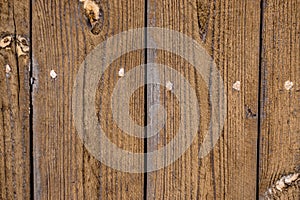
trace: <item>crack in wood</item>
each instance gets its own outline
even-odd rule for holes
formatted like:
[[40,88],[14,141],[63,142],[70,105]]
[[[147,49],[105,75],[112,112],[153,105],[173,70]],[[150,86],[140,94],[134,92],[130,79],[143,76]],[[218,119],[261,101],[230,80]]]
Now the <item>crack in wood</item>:
[[204,3],[201,1],[197,1],[197,12],[198,24],[200,36],[203,41],[207,40],[206,39],[206,35],[208,30],[208,26],[210,15],[210,7],[207,2],[206,5],[204,1]]

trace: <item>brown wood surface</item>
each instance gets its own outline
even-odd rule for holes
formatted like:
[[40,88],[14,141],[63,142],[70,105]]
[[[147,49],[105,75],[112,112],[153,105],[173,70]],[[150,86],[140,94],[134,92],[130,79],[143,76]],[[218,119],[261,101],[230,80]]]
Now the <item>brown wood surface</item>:
[[[300,172],[300,84],[300,26],[299,22],[300,16],[300,0],[291,1],[267,0],[264,3],[263,32],[262,36],[263,40],[262,62],[261,99],[261,132],[260,139],[259,188],[261,197],[266,197],[280,199],[300,199],[300,177],[290,185],[284,185],[281,187],[279,183],[284,176],[294,175]],[[293,86],[289,91],[285,87],[285,81],[293,81]],[[277,189],[282,187],[282,191]]]
[[[34,113],[33,117],[34,165],[34,199],[143,199],[144,174],[130,174],[117,171],[102,164],[91,155],[86,149],[76,133],[72,116],[72,101],[76,101],[76,97],[72,98],[72,91],[76,75],[80,65],[88,54],[100,43],[111,36],[131,28],[144,27],[144,1],[137,0],[121,1],[117,0],[109,1],[96,1],[103,13],[97,22],[85,16],[84,4],[78,1],[59,1],[36,0],[33,4],[33,56],[34,64],[33,69],[35,81],[33,93],[33,101]],[[143,51],[125,55],[113,63],[99,82],[99,91],[95,101],[99,110],[100,122],[103,129],[112,142],[124,148],[136,152],[144,152],[143,141],[131,137],[125,137],[112,121],[111,111],[110,107],[112,90],[118,79],[118,71],[121,66],[128,70],[132,67],[144,63]],[[133,100],[136,105],[141,105],[140,109],[132,107],[132,118],[143,119],[143,106],[144,92],[141,90],[135,94]],[[50,77],[50,70],[54,70],[57,74],[56,80]]]
[[[0,200],[21,199],[285,199],[300,199],[300,29],[299,21],[300,0],[294,0],[161,0],[53,0],[0,0]],[[180,122],[180,103],[177,97],[162,86],[150,84],[135,91],[130,100],[130,117],[141,126],[160,121],[155,112],[150,112],[151,106],[158,103],[164,107],[167,114],[165,125],[157,135],[146,140],[130,136],[119,128],[112,114],[111,99],[114,89],[119,79],[118,70],[125,67],[125,73],[139,65],[153,62],[167,65],[182,74],[196,92],[199,104],[200,116],[199,130],[192,144],[180,158],[170,165],[157,171],[146,173],[125,173],[109,167],[99,161],[88,151],[79,137],[75,128],[72,106],[77,97],[72,97],[74,82],[80,66],[90,52],[99,44],[111,36],[133,28],[140,28],[145,26],[166,28],[178,31],[197,41],[212,56],[223,79],[227,97],[227,118],[221,135],[215,147],[206,157],[199,159],[198,153],[209,126],[212,111],[210,93],[216,91],[206,85],[204,79],[187,60],[176,54],[156,49],[138,50],[123,55],[112,63],[99,81],[95,102],[99,122],[107,137],[120,148],[135,153],[151,152],[162,148],[177,135]],[[132,84],[142,79],[155,79],[157,71],[147,68],[147,77],[137,71]],[[116,48],[128,45],[130,41],[123,43],[115,42]],[[186,49],[195,59],[199,59],[191,48]],[[241,84],[240,91],[233,88],[238,80]],[[49,76],[52,69],[57,73],[56,79]],[[185,92],[185,100],[190,100],[192,94]],[[153,160],[145,160],[148,166],[155,164]],[[146,43],[153,42],[153,38],[148,37]],[[193,123],[185,123],[187,130]],[[105,152],[110,156],[113,152]],[[123,114],[117,113],[116,118]]]
[[[167,167],[158,171],[147,174],[147,199],[256,199],[256,159],[257,127],[258,123],[257,114],[258,110],[259,48],[260,6],[259,1],[160,1],[150,0],[148,4],[148,26],[156,26],[179,31],[198,41],[214,59],[223,78],[228,101],[227,120],[223,131],[217,144],[211,153],[203,159],[198,159],[198,151],[208,128],[211,109],[209,102],[209,89],[200,75],[196,73],[192,66],[178,56],[166,52],[156,51],[152,57],[148,57],[148,61],[161,63],[172,67],[184,75],[197,92],[198,99],[200,103],[200,116],[201,120],[200,130],[192,145],[179,160]],[[153,96],[159,96],[169,114],[165,129],[161,131],[158,137],[148,140],[148,152],[161,148],[177,134],[180,112],[176,103],[176,98],[168,93],[153,87],[148,89],[148,104],[153,101]],[[241,91],[233,90],[233,84],[237,81],[241,81]],[[187,92],[186,99],[191,98]],[[190,126],[188,122],[185,126]]]
[[0,4],[0,110],[0,199],[29,199],[30,195],[30,131],[30,84],[29,82],[30,78],[29,71],[30,67],[29,46],[30,32],[29,1],[1,1]]

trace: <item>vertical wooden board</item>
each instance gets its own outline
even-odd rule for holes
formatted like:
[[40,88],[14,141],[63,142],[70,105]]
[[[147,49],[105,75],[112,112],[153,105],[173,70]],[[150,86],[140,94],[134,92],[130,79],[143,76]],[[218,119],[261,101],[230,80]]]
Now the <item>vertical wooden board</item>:
[[[140,0],[116,1],[72,1],[68,0],[58,1],[34,0],[33,5],[33,57],[34,61],[33,70],[35,81],[33,88],[33,99],[34,113],[33,117],[34,167],[34,198],[39,199],[143,199],[143,174],[132,174],[121,172],[106,166],[98,161],[86,150],[75,129],[72,113],[72,102],[76,101],[76,97],[72,97],[73,87],[78,70],[87,55],[99,44],[111,36],[126,30],[144,26],[144,2]],[[99,89],[95,98],[95,105],[97,109],[100,123],[108,138],[119,147],[134,152],[144,152],[143,141],[124,135],[113,122],[110,108],[112,91],[119,78],[118,73],[121,66],[127,70],[144,62],[144,51],[137,51],[125,55],[114,61],[99,81]],[[144,89],[140,89],[133,95],[130,110],[133,119],[143,122]],[[101,10],[99,17],[95,17],[98,8],[85,17],[85,8],[89,9],[90,5],[98,5]],[[56,71],[57,77],[53,79],[50,75],[51,70]],[[137,79],[141,75],[136,74]],[[90,21],[89,17],[95,18]]]
[[[175,30],[187,35],[200,43],[213,58],[216,63],[224,82],[224,87],[227,94],[227,117],[223,131],[214,149],[203,159],[198,158],[199,149],[209,125],[211,110],[209,96],[211,88],[205,84],[204,79],[194,70],[193,66],[181,57],[168,52],[157,50],[149,50],[147,56],[147,63],[155,62],[168,65],[182,74],[189,82],[195,90],[200,104],[200,128],[197,135],[189,149],[173,164],[163,169],[147,174],[147,199],[256,199],[256,175],[258,110],[259,48],[260,12],[260,2],[236,0],[232,1],[188,1],[168,0],[162,1],[148,0],[148,21],[147,26],[156,26]],[[147,107],[154,103],[159,103],[164,106],[168,115],[166,124],[156,137],[149,138],[147,142],[148,153],[162,148],[176,136],[179,122],[180,110],[175,96],[161,87],[150,85],[147,89]],[[232,88],[237,81],[241,83],[240,90]],[[191,97],[188,92],[186,96],[187,101]],[[155,116],[147,116],[153,120]],[[187,122],[185,126],[191,126]],[[148,75],[152,74],[151,70]]]
[[29,120],[30,113],[30,75],[29,71],[30,67],[29,45],[30,31],[30,21],[29,23],[30,6],[29,1],[2,1],[0,3],[0,94],[0,147],[0,199],[30,199],[30,118]]
[[[299,83],[300,75],[300,26],[299,22],[300,16],[299,10],[300,6],[300,0],[283,1],[279,0],[265,0],[264,5],[263,28],[262,74],[261,93],[261,119],[259,176],[259,190],[261,198],[280,199],[300,199],[300,113],[300,87]],[[284,183],[293,177],[291,183],[288,184]]]

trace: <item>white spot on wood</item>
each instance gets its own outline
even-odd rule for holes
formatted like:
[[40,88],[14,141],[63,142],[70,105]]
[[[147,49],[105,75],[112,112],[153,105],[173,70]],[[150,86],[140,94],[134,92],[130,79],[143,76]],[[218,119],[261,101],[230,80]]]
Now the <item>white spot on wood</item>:
[[240,91],[241,87],[241,82],[240,81],[236,81],[233,85],[233,89],[236,89],[234,90]]
[[269,187],[265,193],[265,198],[269,199],[273,199],[274,196],[280,196],[284,190],[288,190],[287,189],[296,185],[299,184],[300,178],[300,173],[293,173],[295,174],[290,174],[282,177],[273,185],[270,188]]
[[79,1],[84,3],[84,5],[83,6],[87,13],[90,17],[92,20],[99,20],[100,16],[99,7],[94,1],[90,0],[81,0]]
[[29,46],[28,41],[25,37],[19,36],[17,36],[17,47],[16,45],[17,54],[19,57],[24,55],[28,55],[29,53]]
[[292,89],[294,84],[292,83],[294,82],[292,82],[288,80],[288,81],[285,82],[284,86],[286,90],[291,90]]
[[282,190],[285,186],[284,178],[285,179],[283,176],[279,181],[276,182],[276,186],[275,184],[277,190],[282,191]]
[[53,70],[50,71],[50,75],[53,79],[57,78],[57,73]]
[[10,47],[9,47],[12,41],[12,37],[11,36],[7,36],[3,38],[0,40],[0,48],[5,48],[10,49]]
[[166,88],[168,91],[172,91],[173,89],[173,82],[172,84],[169,80],[166,84]]
[[30,84],[33,85],[34,83],[34,78],[32,76],[30,79]]
[[294,173],[296,174],[291,174],[285,177],[284,182],[289,185],[291,184],[299,178],[300,180],[300,174],[298,173]]
[[119,77],[124,77],[125,73],[125,72],[124,68],[121,68],[118,73]]
[[11,67],[7,64],[6,63],[5,68],[7,74],[11,72]]
[[271,194],[272,196],[273,192],[273,191],[270,187],[268,190],[269,194]]

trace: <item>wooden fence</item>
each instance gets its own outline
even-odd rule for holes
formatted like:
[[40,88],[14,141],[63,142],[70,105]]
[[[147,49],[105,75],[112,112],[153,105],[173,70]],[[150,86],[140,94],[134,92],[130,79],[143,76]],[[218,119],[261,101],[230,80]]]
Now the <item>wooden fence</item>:
[[[300,199],[300,19],[300,0],[106,0],[0,0],[0,194],[0,199],[181,199]],[[227,94],[227,105],[226,120],[222,132],[213,150],[206,156],[200,159],[198,153],[205,132],[209,127],[211,108],[209,95],[210,89],[193,66],[182,57],[169,52],[157,49],[141,49],[124,54],[112,63],[99,81],[95,104],[101,126],[110,140],[118,147],[131,152],[139,153],[155,151],[164,147],[176,135],[180,118],[180,111],[178,99],[164,87],[149,84],[136,90],[130,100],[129,114],[136,123],[142,126],[154,119],[148,109],[154,103],[161,102],[167,114],[167,121],[158,135],[147,139],[137,138],[124,134],[113,119],[111,108],[111,95],[119,79],[118,73],[121,67],[125,68],[125,73],[139,65],[149,63],[160,63],[171,67],[182,74],[194,89],[200,104],[200,123],[198,133],[190,147],[178,160],[162,169],[145,173],[129,173],[114,169],[98,161],[86,148],[77,133],[72,114],[72,103],[77,100],[72,95],[74,83],[80,66],[88,54],[102,42],[114,35],[131,29],[144,27],[160,27],[178,31],[197,41],[214,60],[224,82],[224,88]],[[137,72],[136,79],[141,78]]]

